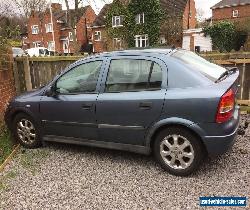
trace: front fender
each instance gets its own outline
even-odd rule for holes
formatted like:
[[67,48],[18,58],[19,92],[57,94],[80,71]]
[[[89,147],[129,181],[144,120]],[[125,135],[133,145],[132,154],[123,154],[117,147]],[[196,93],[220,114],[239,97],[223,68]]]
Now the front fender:
[[172,117],[170,118],[162,119],[154,124],[149,128],[145,138],[146,140],[146,146],[149,147],[150,147],[150,145],[152,138],[154,135],[161,127],[168,126],[178,125],[186,127],[194,132],[198,135],[203,139],[203,136],[205,136],[205,133],[202,128],[201,128],[196,124],[193,122],[192,121],[181,118],[176,117]]

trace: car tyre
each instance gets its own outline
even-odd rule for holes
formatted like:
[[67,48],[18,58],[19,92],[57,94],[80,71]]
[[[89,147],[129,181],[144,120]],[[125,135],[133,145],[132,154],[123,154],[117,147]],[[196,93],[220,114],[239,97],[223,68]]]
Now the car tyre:
[[205,156],[205,152],[204,147],[201,142],[199,138],[191,132],[186,129],[179,127],[169,127],[169,128],[162,130],[157,136],[155,140],[153,148],[155,157],[162,167],[171,174],[178,176],[187,176],[197,170]]
[[37,124],[34,120],[33,118],[26,114],[22,113],[16,116],[13,121],[13,125],[12,130],[13,130],[14,138],[23,146],[30,149],[39,147],[40,145],[41,147],[41,141],[39,128]]

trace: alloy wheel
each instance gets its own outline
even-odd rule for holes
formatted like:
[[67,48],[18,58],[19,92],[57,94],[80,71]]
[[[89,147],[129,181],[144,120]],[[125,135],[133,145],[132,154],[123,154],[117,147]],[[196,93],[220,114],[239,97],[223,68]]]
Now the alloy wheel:
[[21,119],[17,124],[17,133],[18,137],[22,142],[26,144],[30,144],[34,143],[36,139],[36,135],[35,128],[33,124],[33,123],[26,119]]
[[173,134],[164,138],[160,145],[160,154],[166,164],[170,167],[174,169],[185,169],[189,167],[192,163],[194,159],[194,151],[193,147],[188,139],[180,135],[174,134]]

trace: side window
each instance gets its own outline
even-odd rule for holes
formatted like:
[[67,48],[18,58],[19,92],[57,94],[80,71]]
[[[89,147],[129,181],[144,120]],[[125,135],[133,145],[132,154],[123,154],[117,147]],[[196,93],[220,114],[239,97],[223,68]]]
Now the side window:
[[160,66],[156,63],[151,61],[146,60],[124,59],[119,60],[112,60],[110,65],[109,72],[106,84],[106,92],[121,92],[132,91],[153,90],[160,89],[162,82],[162,70]]
[[56,89],[59,94],[73,94],[86,93],[90,93],[95,92],[98,78],[102,63],[102,61],[94,61],[96,62],[92,62],[80,65],[68,72],[58,79],[56,85]]

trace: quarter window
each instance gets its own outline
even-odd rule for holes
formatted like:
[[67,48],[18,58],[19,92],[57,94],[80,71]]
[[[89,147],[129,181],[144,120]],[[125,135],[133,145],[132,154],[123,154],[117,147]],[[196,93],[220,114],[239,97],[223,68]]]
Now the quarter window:
[[96,91],[96,86],[98,78],[102,63],[102,61],[95,61],[89,63],[83,64],[76,67],[59,78],[56,85],[56,89],[59,94],[73,94],[88,93],[92,93]]
[[111,62],[108,76],[106,84],[106,92],[122,92],[135,91],[152,90],[156,90],[161,88],[162,80],[162,70],[160,66],[156,63],[151,61],[145,60],[125,59],[120,60],[114,60]]

